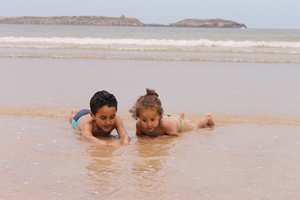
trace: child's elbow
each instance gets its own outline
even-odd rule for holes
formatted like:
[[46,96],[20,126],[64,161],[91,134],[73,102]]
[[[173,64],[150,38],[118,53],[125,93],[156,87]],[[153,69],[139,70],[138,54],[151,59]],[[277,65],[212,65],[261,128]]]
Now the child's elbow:
[[179,136],[178,133],[173,133],[169,134],[166,134],[170,136],[175,136],[175,137]]

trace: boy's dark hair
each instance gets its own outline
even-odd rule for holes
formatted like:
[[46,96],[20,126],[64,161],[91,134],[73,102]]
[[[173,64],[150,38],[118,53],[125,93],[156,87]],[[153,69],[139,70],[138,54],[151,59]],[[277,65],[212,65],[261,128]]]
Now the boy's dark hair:
[[106,106],[111,107],[115,107],[117,111],[117,104],[118,104],[116,99],[114,95],[104,90],[100,91],[99,91],[94,94],[90,101],[90,110],[95,116],[99,109],[106,105]]

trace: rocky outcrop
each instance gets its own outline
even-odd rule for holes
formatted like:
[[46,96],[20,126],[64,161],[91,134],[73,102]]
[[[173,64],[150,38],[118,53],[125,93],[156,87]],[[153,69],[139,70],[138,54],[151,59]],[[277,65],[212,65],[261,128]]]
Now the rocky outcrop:
[[145,24],[141,22],[135,18],[127,18],[123,15],[118,18],[98,16],[68,16],[46,17],[32,17],[28,16],[18,17],[0,17],[0,24],[33,24],[56,25],[83,25],[106,26],[160,26],[183,27],[200,27],[221,28],[247,28],[246,25],[232,21],[220,19],[209,19],[205,20],[193,19],[187,19],[174,23],[168,25],[154,24]]
[[3,24],[34,24],[55,25],[88,25],[109,26],[141,26],[145,25],[138,20],[139,19],[131,18],[126,18],[123,14],[121,17],[117,18],[106,17],[100,16],[72,16],[50,17],[31,17],[27,16],[21,17],[4,17],[0,18],[0,23]]
[[222,19],[218,18],[219,19],[208,19],[204,20],[194,19],[186,19],[175,23],[171,23],[170,26],[177,27],[199,27],[218,28],[247,28],[245,24],[239,23],[232,21]]

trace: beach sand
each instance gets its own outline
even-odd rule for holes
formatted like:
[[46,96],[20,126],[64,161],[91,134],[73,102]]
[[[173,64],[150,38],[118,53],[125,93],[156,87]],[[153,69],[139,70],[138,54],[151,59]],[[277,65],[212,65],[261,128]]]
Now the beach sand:
[[[0,171],[1,175],[0,188],[0,199],[273,199],[300,199],[300,178],[300,128],[299,112],[300,92],[299,66],[290,64],[219,63],[191,62],[108,60],[28,59],[1,58],[0,91],[0,123],[2,130],[0,136]],[[114,94],[120,103],[118,111],[132,140],[130,146],[115,148],[95,145],[84,141],[68,123],[68,116],[72,108],[88,108],[91,96],[98,90],[106,90]],[[183,133],[178,137],[161,140],[141,139],[135,136],[135,122],[128,111],[139,96],[145,94],[146,87],[157,90],[166,113],[176,114],[181,111],[185,111],[187,120],[192,121],[210,112],[214,118],[217,125],[213,128],[199,129],[191,132]],[[113,137],[106,140],[118,140],[117,134],[113,131]]]

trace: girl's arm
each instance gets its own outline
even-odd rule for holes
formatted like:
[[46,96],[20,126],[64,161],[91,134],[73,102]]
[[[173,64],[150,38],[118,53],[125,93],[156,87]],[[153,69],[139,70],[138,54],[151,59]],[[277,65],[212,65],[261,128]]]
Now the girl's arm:
[[168,135],[159,135],[161,136],[157,136],[157,137],[153,139],[155,140],[168,138],[172,138],[172,136]]
[[142,129],[140,121],[137,121],[136,124],[136,135],[141,137],[144,136],[146,135],[142,132]]
[[166,119],[161,119],[160,124],[160,125],[162,129],[163,131],[164,129],[165,134],[169,136],[178,136],[177,129],[176,131],[176,126],[173,122],[173,121]]

